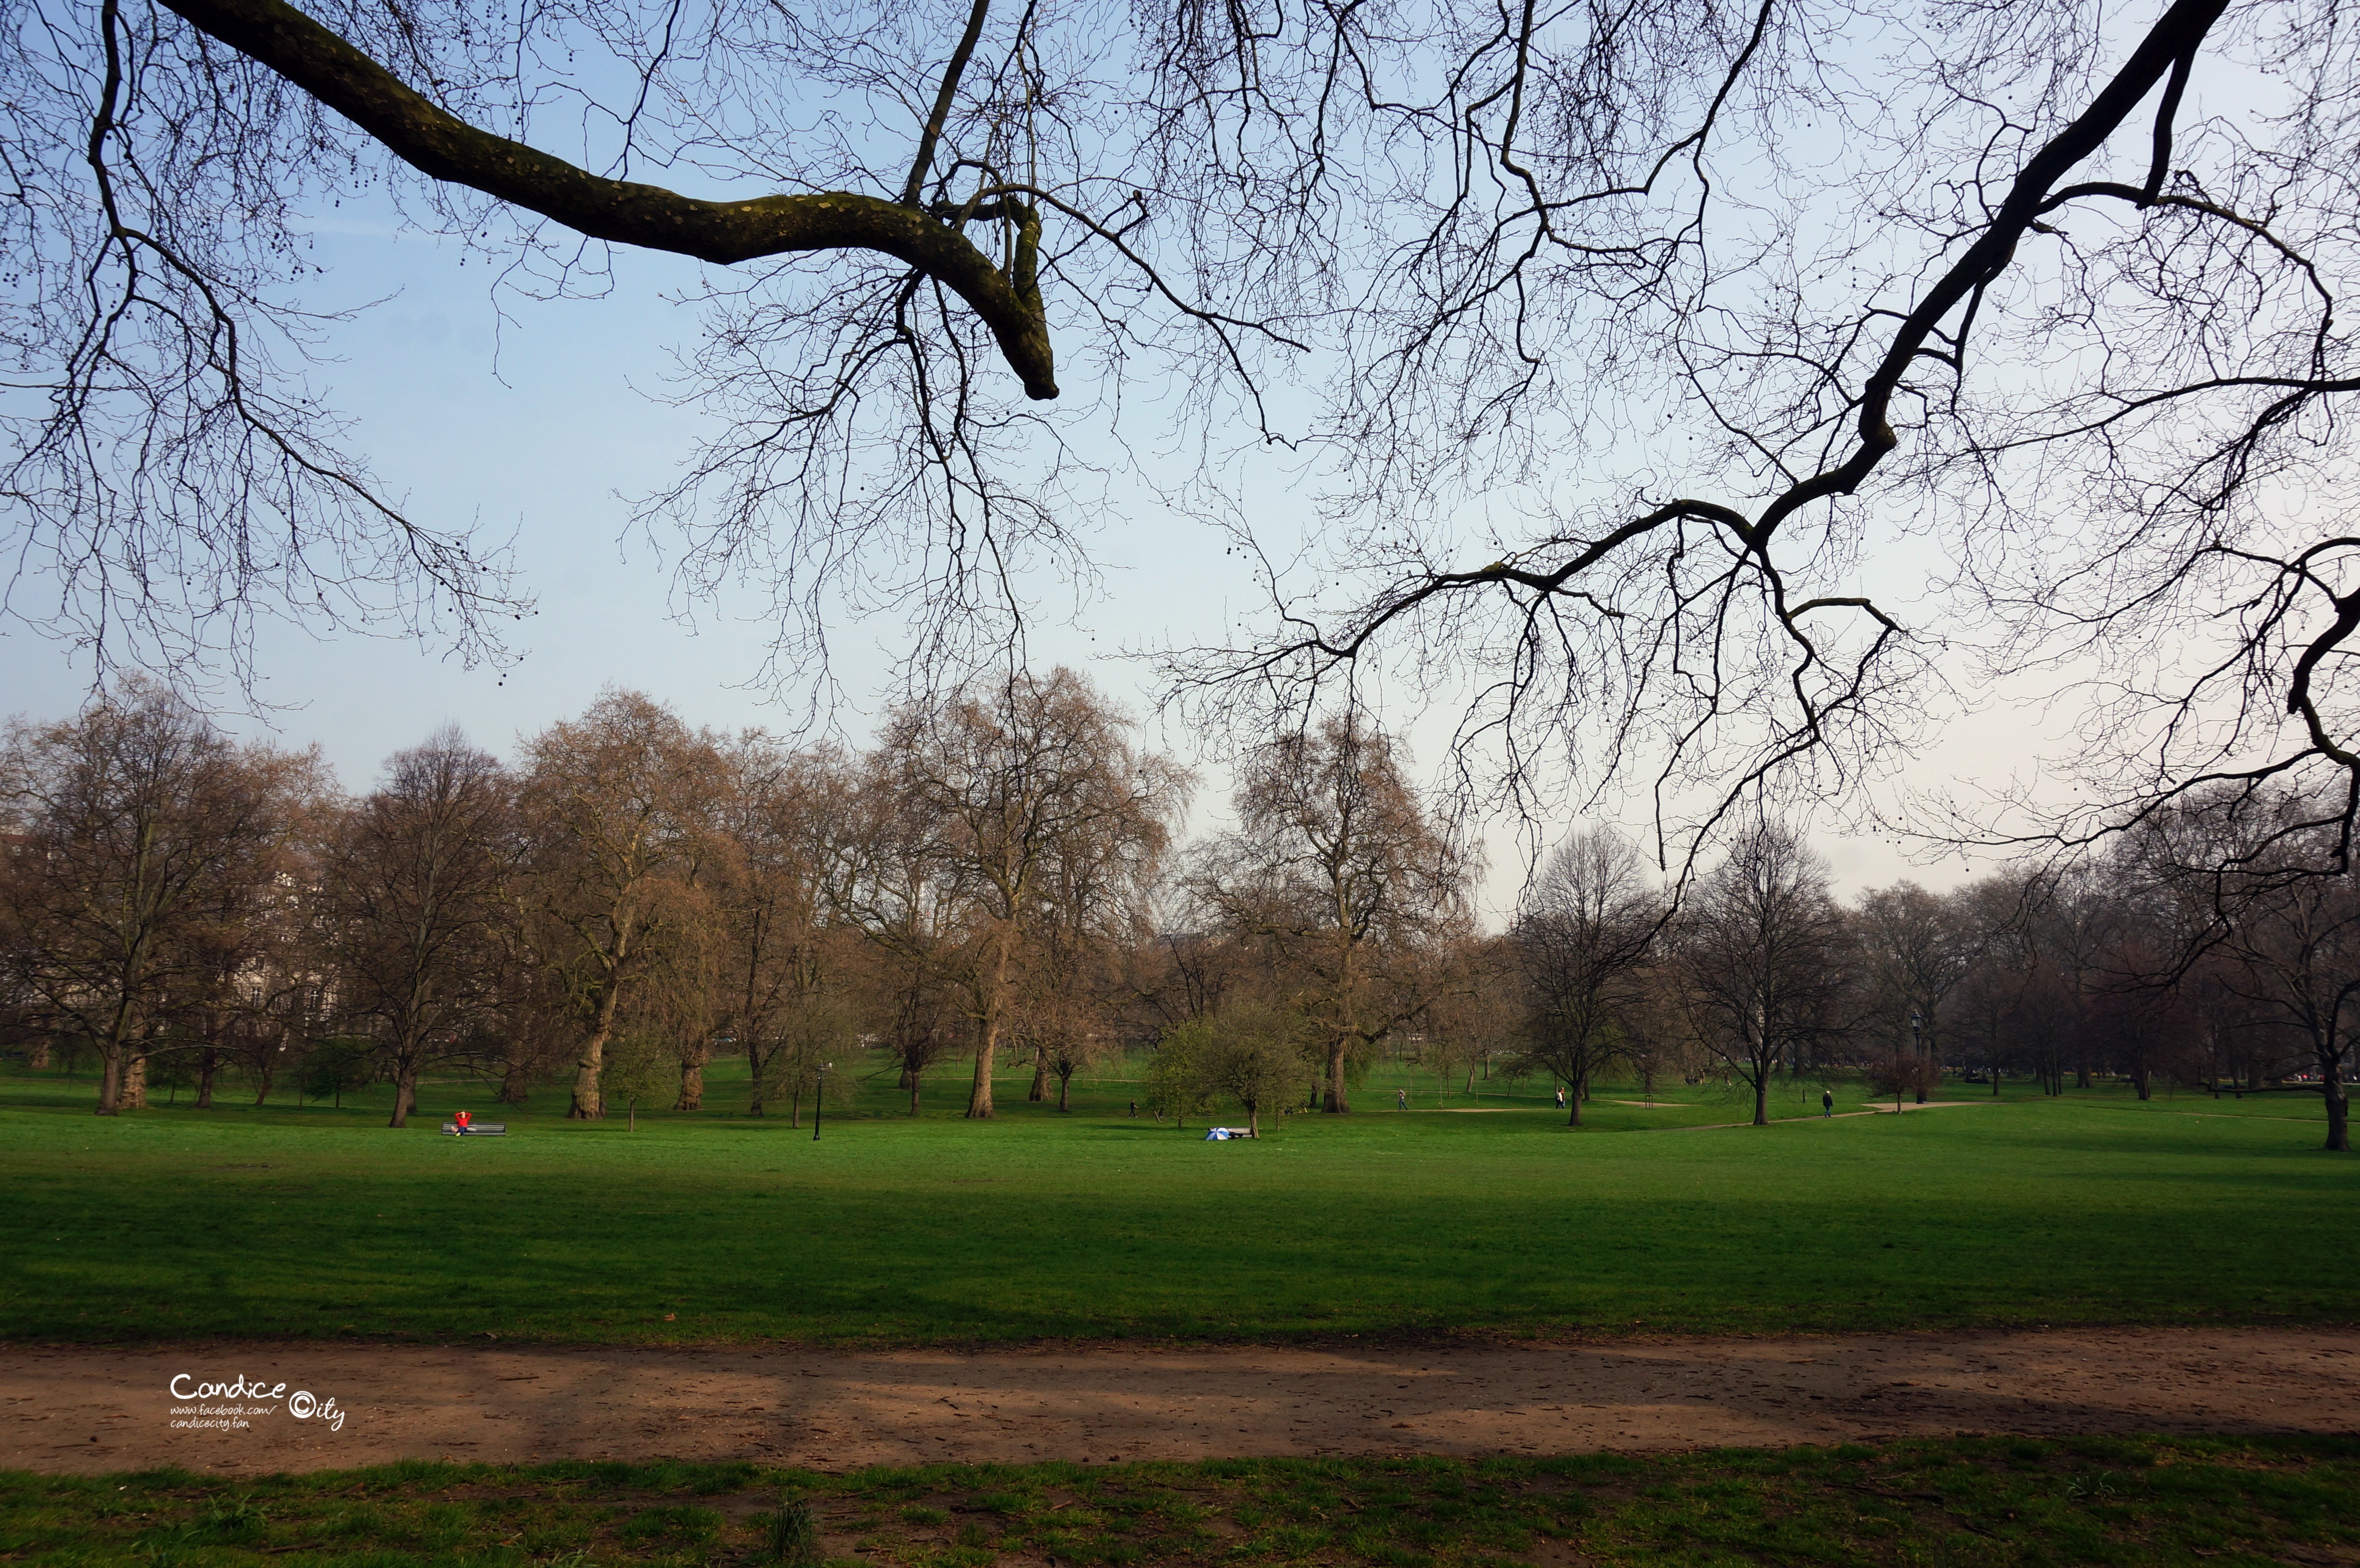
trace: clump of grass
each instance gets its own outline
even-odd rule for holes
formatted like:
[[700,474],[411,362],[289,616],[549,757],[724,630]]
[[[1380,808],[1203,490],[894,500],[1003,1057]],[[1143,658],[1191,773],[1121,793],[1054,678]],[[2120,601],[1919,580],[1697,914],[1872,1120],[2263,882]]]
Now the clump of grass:
[[824,1559],[816,1517],[808,1500],[781,1494],[778,1510],[768,1516],[765,1526],[764,1561],[794,1568],[817,1568]]

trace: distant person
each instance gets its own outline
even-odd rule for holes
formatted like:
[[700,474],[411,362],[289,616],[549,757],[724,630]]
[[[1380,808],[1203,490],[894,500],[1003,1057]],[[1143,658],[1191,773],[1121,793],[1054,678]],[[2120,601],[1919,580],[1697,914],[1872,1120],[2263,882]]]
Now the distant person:
[[1131,1119],[1135,1119],[1139,1113],[1138,1105],[1135,1099],[1129,1103],[1129,1115]]
[[1823,1086],[1822,1095],[1823,1114],[1823,1118],[1831,1118],[1833,1103],[1831,1090]]
[[455,1112],[454,1120],[461,1135],[464,1135],[471,1120],[471,1113],[464,1110]]
[[1567,1102],[1565,1090],[1561,1084],[1556,1090],[1555,1097],[1557,1108],[1562,1110],[1566,1108]]

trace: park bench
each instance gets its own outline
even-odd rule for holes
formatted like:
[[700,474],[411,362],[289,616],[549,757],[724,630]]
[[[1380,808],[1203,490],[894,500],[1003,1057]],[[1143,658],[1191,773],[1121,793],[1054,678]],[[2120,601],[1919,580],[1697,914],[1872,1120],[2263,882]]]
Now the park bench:
[[440,1129],[443,1135],[472,1137],[497,1137],[505,1135],[505,1124],[496,1123],[472,1123],[463,1128],[454,1122],[445,1122]]

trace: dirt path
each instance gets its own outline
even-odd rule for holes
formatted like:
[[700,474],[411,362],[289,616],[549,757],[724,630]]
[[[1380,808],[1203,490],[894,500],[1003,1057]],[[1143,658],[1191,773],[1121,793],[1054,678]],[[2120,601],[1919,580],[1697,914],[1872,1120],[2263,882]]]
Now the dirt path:
[[[1242,1454],[1534,1452],[1792,1443],[1964,1432],[2360,1432],[2360,1330],[2132,1330],[1579,1344],[1168,1349],[1123,1345],[994,1351],[809,1352],[795,1349],[453,1348],[249,1343],[160,1348],[0,1347],[0,1467],[83,1473],[177,1464],[202,1471],[304,1470],[432,1457],[505,1462],[574,1457],[745,1459],[838,1471],[880,1463],[1064,1459],[1091,1463]],[[235,1380],[286,1386],[279,1398],[173,1399],[171,1384]],[[299,1421],[298,1389],[322,1403]]]

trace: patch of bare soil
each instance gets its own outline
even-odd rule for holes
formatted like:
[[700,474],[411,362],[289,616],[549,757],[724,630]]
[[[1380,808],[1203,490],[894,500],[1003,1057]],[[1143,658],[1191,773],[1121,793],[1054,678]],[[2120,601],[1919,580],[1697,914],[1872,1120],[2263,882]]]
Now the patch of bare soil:
[[[2347,1432],[2360,1431],[2360,1329],[2132,1329],[1577,1343],[1171,1347],[1122,1343],[987,1350],[818,1351],[801,1348],[447,1347],[245,1342],[160,1347],[0,1346],[0,1467],[86,1474],[172,1464],[221,1472],[306,1471],[427,1457],[505,1462],[604,1457],[747,1460],[836,1472],[878,1464],[1058,1460],[1095,1463],[1262,1454],[1552,1453],[1828,1443],[1945,1433]],[[264,1394],[174,1396],[242,1379]]]

